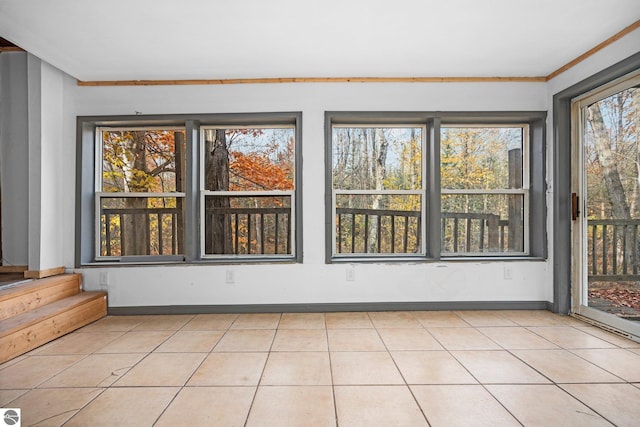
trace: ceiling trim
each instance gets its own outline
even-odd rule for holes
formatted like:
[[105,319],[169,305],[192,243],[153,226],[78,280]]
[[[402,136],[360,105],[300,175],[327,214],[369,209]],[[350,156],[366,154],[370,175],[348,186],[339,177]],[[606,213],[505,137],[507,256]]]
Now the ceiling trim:
[[284,83],[431,83],[454,82],[545,82],[547,77],[541,76],[539,77],[308,77],[262,78],[216,79],[174,80],[130,80],[108,81],[78,81],[78,86],[143,86],[166,85],[216,85],[239,84],[261,84]]
[[104,81],[77,81],[78,86],[149,86],[190,85],[216,85],[239,84],[263,84],[286,83],[460,83],[505,82],[547,82],[570,69],[586,59],[630,33],[640,28],[640,19],[633,23],[576,58],[546,76],[520,77],[304,77],[262,78],[214,79],[158,80],[126,80]]

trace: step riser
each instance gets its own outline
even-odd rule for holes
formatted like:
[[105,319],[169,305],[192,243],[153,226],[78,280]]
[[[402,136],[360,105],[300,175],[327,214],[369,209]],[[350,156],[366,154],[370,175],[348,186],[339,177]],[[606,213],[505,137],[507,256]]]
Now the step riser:
[[35,281],[26,285],[21,285],[5,290],[0,298],[0,321],[10,318],[48,304],[79,293],[81,289],[81,277],[78,273],[58,276],[43,280],[41,285],[37,284],[41,281]]
[[0,364],[36,348],[105,316],[107,311],[106,295],[101,294],[99,298],[95,298],[32,324],[22,329],[17,330],[5,336],[0,339]]

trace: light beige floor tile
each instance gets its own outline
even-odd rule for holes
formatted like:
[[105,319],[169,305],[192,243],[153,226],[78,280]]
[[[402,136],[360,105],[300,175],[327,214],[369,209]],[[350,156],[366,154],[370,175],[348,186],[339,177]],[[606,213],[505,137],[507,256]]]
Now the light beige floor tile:
[[205,358],[205,354],[201,353],[152,353],[121,377],[114,385],[119,387],[136,386],[158,386],[162,387],[183,386]]
[[155,315],[151,316],[147,316],[146,320],[132,329],[134,331],[166,331],[164,330],[176,331],[180,329],[188,322],[193,319],[194,315]]
[[326,329],[324,313],[283,313],[278,326],[279,329]]
[[58,339],[51,343],[52,345],[47,346],[40,351],[35,352],[35,354],[42,355],[86,354],[96,352],[124,334],[124,332],[106,332],[72,333]]
[[241,314],[236,318],[231,327],[231,329],[277,329],[281,315],[280,313],[247,313],[245,314]]
[[506,317],[501,315],[499,311],[459,311],[454,313],[470,325],[474,327],[483,327],[516,326],[518,325]]
[[443,346],[449,350],[484,350],[501,349],[500,346],[473,328],[426,328],[439,342]]
[[366,329],[331,329],[327,330],[329,347],[330,351],[385,351],[386,348],[378,333],[375,329]]
[[634,387],[628,384],[566,384],[560,386],[576,398],[597,412],[618,427],[637,427],[640,423],[640,389]]
[[147,320],[148,316],[107,316],[92,323],[80,329],[79,332],[127,332],[131,330],[142,323]]
[[294,329],[286,330],[279,329],[276,334],[274,342],[273,341],[272,351],[328,351],[326,330],[320,330],[314,329],[308,330]]
[[506,317],[521,326],[565,326],[570,325],[574,326],[585,325],[577,320],[568,316],[557,315],[546,310],[505,310],[500,313]]
[[12,407],[16,407],[8,404],[29,391],[29,389],[16,389],[14,390],[0,390],[0,407],[6,407],[4,408]]
[[637,354],[640,354],[640,349],[628,349],[631,351]]
[[331,371],[328,352],[275,352],[270,354],[260,384],[263,385],[332,385]]
[[228,314],[201,314],[197,315],[182,328],[183,331],[198,331],[221,330],[227,330],[233,323],[238,315],[236,314]]
[[1,364],[0,365],[0,371],[4,369],[29,357],[29,355],[28,354],[24,354],[19,356],[18,356]]
[[231,427],[243,426],[247,417],[255,391],[255,387],[187,387],[183,388],[153,427],[200,426]]
[[128,332],[101,348],[97,353],[147,353],[152,351],[175,333],[172,331],[143,331],[141,332]]
[[328,329],[349,329],[370,328],[374,328],[369,317],[368,313],[364,312],[339,312],[335,313],[325,313],[326,325]]
[[411,386],[414,395],[425,415],[431,427],[463,427],[472,426],[477,427],[520,426],[517,420],[511,415],[480,385],[428,385],[424,386]]
[[408,312],[369,312],[369,317],[376,328],[421,328],[422,326],[412,314]]
[[189,353],[202,352],[210,352],[224,334],[224,331],[186,331],[182,330],[177,332],[156,349],[155,352],[185,352]]
[[0,377],[0,389],[26,389],[35,387],[76,363],[86,356],[83,355],[61,355],[57,356],[31,356],[2,370]]
[[487,385],[487,390],[505,406],[508,411],[512,414],[524,425],[528,427],[571,426],[581,427],[612,426],[606,420],[556,386],[552,385]]
[[417,311],[412,314],[424,327],[468,327],[471,325],[466,322],[459,316],[455,313],[450,311]]
[[607,372],[593,364],[582,359],[566,350],[515,350],[511,352],[530,366],[556,383],[606,382],[621,382],[621,379]]
[[389,353],[385,352],[332,352],[330,356],[333,379],[333,383],[339,385],[377,385],[404,384],[404,381],[397,369]]
[[41,385],[41,387],[51,388],[58,387],[108,387],[117,380],[139,362],[145,355],[140,353],[126,354],[117,353],[119,354],[91,354],[74,365],[66,369]]
[[109,388],[80,411],[64,427],[111,426],[152,426],[162,412],[168,405],[180,389],[176,387],[134,387],[132,388]]
[[575,328],[577,329],[611,343],[617,346],[624,348],[634,348],[640,350],[640,343],[607,331],[603,329],[593,326],[586,325],[588,326],[580,326]]
[[528,329],[532,332],[543,337],[544,338],[565,349],[594,348],[615,348],[616,346],[604,340],[598,338],[572,327],[529,327]]
[[53,427],[62,425],[82,408],[102,393],[104,389],[98,388],[68,388],[64,389],[38,389],[32,390],[22,396],[12,403],[16,407],[21,408],[22,426],[49,426]]
[[336,408],[339,425],[353,427],[424,427],[429,426],[407,386],[335,386],[335,392]]
[[446,351],[404,351],[402,352],[392,352],[392,356],[404,378],[408,384],[476,384],[477,382],[457,360]]
[[267,352],[255,353],[244,352],[240,353],[211,353],[196,371],[188,382],[188,386],[253,386],[258,385],[268,356]]
[[547,340],[522,327],[487,327],[485,328],[478,328],[478,331],[489,337],[505,349],[556,349],[559,347]]
[[312,426],[317,427],[336,426],[332,389],[328,386],[268,386],[258,388],[247,422],[246,427]]
[[435,339],[431,334],[424,329],[377,329],[382,338],[388,350],[392,351],[409,350],[442,350],[443,348]]
[[479,382],[485,384],[518,383],[522,384],[531,383],[547,383],[551,382],[533,369],[506,351],[453,351],[452,354],[462,365],[468,369]]
[[213,351],[220,352],[228,352],[243,351],[252,352],[269,351],[271,347],[276,331],[272,329],[267,329],[263,330],[228,330],[215,347]]
[[604,369],[625,380],[631,382],[640,382],[640,354],[636,354],[626,349],[584,349],[580,350],[572,350],[573,353]]

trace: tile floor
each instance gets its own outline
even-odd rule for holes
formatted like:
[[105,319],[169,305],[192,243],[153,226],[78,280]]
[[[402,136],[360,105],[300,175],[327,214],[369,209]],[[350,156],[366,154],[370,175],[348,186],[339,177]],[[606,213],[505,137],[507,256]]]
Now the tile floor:
[[232,314],[107,317],[0,366],[0,407],[21,407],[24,426],[313,426],[573,426],[640,426],[640,345],[573,319],[543,311],[383,312],[284,314]]

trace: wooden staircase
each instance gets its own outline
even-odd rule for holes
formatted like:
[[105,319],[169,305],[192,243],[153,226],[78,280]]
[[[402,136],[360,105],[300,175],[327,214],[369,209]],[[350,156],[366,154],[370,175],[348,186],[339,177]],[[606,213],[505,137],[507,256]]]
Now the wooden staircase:
[[0,364],[103,317],[107,315],[107,294],[103,292],[85,292],[81,290],[82,278],[80,274],[61,274],[55,276],[34,280],[0,289]]

